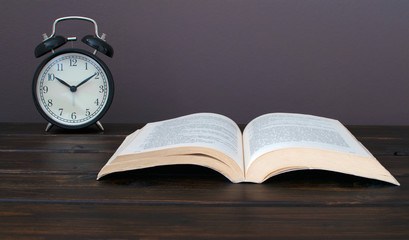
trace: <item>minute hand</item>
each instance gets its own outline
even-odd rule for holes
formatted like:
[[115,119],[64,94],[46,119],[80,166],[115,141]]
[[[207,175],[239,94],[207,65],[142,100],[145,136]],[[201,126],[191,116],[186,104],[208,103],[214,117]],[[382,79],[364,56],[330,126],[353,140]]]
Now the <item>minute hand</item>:
[[91,76],[87,78],[81,82],[77,85],[75,87],[77,88],[85,83],[94,77],[97,73],[96,73]]

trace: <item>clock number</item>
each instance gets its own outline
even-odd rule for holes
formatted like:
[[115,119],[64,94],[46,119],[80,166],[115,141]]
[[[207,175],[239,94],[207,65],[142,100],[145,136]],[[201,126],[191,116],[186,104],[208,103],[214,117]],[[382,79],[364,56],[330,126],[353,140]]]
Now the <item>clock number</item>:
[[99,77],[100,73],[98,72],[96,72],[95,79],[99,79]]
[[59,115],[62,116],[63,112],[63,108],[59,108],[58,111],[59,111]]
[[104,91],[104,87],[105,86],[101,85],[99,87],[99,93],[103,93]]
[[85,70],[88,70],[88,65],[86,61],[85,66]]
[[91,115],[89,114],[91,114],[89,110],[91,109],[86,109],[85,116],[87,116],[87,117]]
[[98,106],[99,104],[99,99],[96,99],[94,103]]
[[48,105],[50,107],[54,106],[53,105],[52,99],[49,99],[48,102],[47,106]]
[[61,63],[59,64],[57,64],[57,71],[63,71],[63,64]]
[[48,86],[44,86],[43,89],[43,93],[47,93],[48,91]]
[[77,66],[77,59],[70,59],[70,66]]
[[54,81],[55,79],[55,75],[53,74],[48,73],[48,81]]
[[76,113],[77,112],[73,112],[71,115],[71,119],[75,120],[77,118]]

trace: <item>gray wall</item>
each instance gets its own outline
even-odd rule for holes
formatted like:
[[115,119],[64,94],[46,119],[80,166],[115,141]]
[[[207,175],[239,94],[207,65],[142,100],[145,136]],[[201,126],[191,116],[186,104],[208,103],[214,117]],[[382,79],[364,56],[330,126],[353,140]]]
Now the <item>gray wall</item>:
[[[160,120],[195,112],[215,112],[225,114],[239,123],[244,123],[261,114],[269,112],[298,112],[325,116],[338,119],[347,124],[409,124],[409,10],[409,1],[385,0],[161,0],[116,0],[68,0],[62,1],[2,0],[0,10],[0,44],[2,48],[0,64],[2,86],[0,90],[1,122],[43,122],[32,101],[31,88],[32,78],[36,68],[42,59],[35,59],[33,53],[35,46],[42,41],[41,33],[50,34],[53,21],[61,16],[78,15],[95,18],[102,32],[108,33],[107,41],[114,47],[115,53],[113,60],[99,55],[110,67],[116,82],[116,90],[113,105],[101,122],[135,123]],[[92,25],[82,22],[62,22],[56,33],[67,36],[76,35],[80,37],[93,32]],[[88,48],[78,41],[75,46],[79,48]]]

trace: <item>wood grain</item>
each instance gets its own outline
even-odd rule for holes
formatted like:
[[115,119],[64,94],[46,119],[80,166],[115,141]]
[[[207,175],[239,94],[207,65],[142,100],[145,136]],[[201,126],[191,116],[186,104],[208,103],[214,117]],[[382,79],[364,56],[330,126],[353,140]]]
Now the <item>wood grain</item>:
[[217,172],[202,167],[185,165],[158,167],[114,174],[97,181],[95,179],[98,172],[127,135],[144,124],[104,124],[106,131],[102,132],[92,128],[71,132],[56,128],[44,133],[44,124],[18,124],[0,123],[0,239],[59,239],[63,238],[120,239],[190,239],[194,238],[213,239],[297,239],[302,238],[325,239],[409,239],[408,223],[409,215],[409,126],[347,126],[355,135],[401,183],[400,187],[380,182],[347,175],[321,171],[298,171],[277,176],[262,184],[233,184]]
[[0,208],[1,217],[0,226],[0,237],[21,239],[26,238],[40,238],[53,239],[68,238],[79,239],[86,238],[109,239],[190,239],[194,238],[205,239],[307,239],[407,239],[407,222],[401,220],[407,219],[409,207],[329,207],[303,206],[297,207],[235,206],[205,206],[199,205],[111,204],[67,203],[20,203],[1,203]]

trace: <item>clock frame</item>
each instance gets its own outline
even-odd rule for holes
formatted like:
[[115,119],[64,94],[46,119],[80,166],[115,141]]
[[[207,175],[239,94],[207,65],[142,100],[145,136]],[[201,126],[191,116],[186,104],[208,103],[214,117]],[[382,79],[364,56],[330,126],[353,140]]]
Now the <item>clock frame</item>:
[[[114,84],[112,75],[107,66],[101,59],[96,56],[96,52],[100,52],[109,57],[113,57],[114,50],[105,40],[106,36],[104,33],[100,36],[98,32],[98,27],[96,21],[90,18],[78,16],[69,16],[56,19],[53,25],[52,33],[49,37],[44,33],[42,42],[34,49],[34,54],[37,58],[51,52],[51,56],[47,57],[37,68],[33,79],[32,92],[35,105],[40,114],[49,122],[46,128],[46,132],[54,125],[67,129],[77,129],[87,127],[95,123],[101,130],[105,130],[99,120],[106,113],[110,106],[113,99],[114,89]],[[93,53],[77,48],[70,48],[54,52],[59,48],[69,41],[73,42],[77,40],[77,37],[64,37],[56,34],[56,27],[57,23],[67,20],[78,20],[87,21],[93,23],[95,28],[95,34],[85,36],[80,40],[90,47],[94,49]],[[94,73],[81,74],[73,69],[81,62],[83,65],[83,70],[89,70],[86,68],[93,68]],[[72,100],[72,106],[70,106],[66,97],[67,94],[71,94]],[[95,86],[96,79],[102,79],[102,84]],[[90,100],[94,97],[95,106],[90,106]],[[56,101],[49,97],[46,99],[45,95],[51,95]],[[60,104],[57,107],[53,104]],[[99,96],[103,97],[101,100]]]

